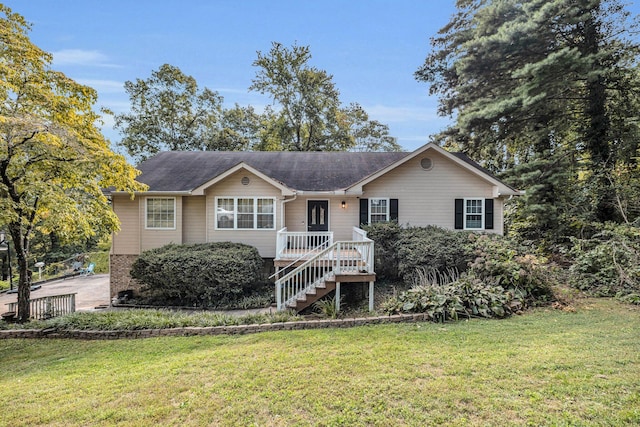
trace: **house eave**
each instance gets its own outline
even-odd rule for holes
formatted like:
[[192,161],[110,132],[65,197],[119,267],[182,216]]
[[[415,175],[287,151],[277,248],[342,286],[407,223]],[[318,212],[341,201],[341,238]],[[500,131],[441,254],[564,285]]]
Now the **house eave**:
[[210,187],[223,180],[233,174],[243,169],[257,176],[263,180],[281,191],[283,196],[292,196],[297,192],[283,184],[244,162],[240,162],[222,173],[202,184],[192,190],[192,195],[204,195],[206,190]]
[[[151,191],[135,192],[133,196],[188,196],[193,194],[190,190],[173,191],[167,190],[168,191],[161,190],[156,191]],[[112,191],[108,194],[113,195],[129,195],[132,193],[125,191]]]

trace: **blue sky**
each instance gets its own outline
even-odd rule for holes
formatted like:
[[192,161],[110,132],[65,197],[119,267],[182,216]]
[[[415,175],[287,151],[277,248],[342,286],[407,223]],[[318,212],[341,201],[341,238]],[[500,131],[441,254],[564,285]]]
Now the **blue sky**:
[[[311,46],[311,64],[332,74],[343,103],[359,102],[373,119],[389,125],[391,133],[405,149],[412,150],[428,142],[428,135],[442,129],[449,119],[437,117],[437,99],[428,97],[428,85],[415,81],[413,74],[424,60],[430,48],[429,40],[449,19],[454,10],[453,1],[379,0],[324,1],[258,0],[193,0],[171,1],[130,0],[76,1],[27,0],[6,2],[13,11],[22,14],[33,26],[30,37],[35,44],[54,55],[53,68],[99,91],[99,104],[120,113],[128,109],[129,101],[123,87],[124,81],[147,77],[165,62],[175,66],[196,79],[199,85],[218,91],[224,97],[226,105],[252,105],[259,109],[270,102],[269,98],[247,90],[257,70],[251,64],[257,58],[256,51],[268,52],[273,40],[290,47],[293,43]],[[103,133],[114,143],[121,138],[108,124]]]
[[[450,119],[437,116],[437,98],[428,96],[428,85],[415,81],[413,74],[422,63],[430,50],[429,40],[448,22],[455,9],[453,0],[104,0],[18,0],[5,3],[33,24],[31,39],[36,45],[54,55],[53,67],[79,82],[92,87],[99,92],[99,104],[119,113],[129,109],[129,101],[123,87],[125,80],[145,79],[165,62],[178,67],[184,72],[194,77],[200,86],[216,90],[224,97],[226,105],[252,105],[260,110],[270,102],[269,98],[247,90],[257,70],[251,64],[257,58],[256,51],[268,52],[274,40],[290,47],[294,43],[310,46],[312,57],[311,64],[332,74],[343,103],[359,102],[373,119],[389,125],[391,133],[406,150],[412,150],[428,142],[430,135],[443,129]],[[112,142],[121,138],[108,121],[103,131]],[[640,6],[631,2],[628,9],[637,15]]]

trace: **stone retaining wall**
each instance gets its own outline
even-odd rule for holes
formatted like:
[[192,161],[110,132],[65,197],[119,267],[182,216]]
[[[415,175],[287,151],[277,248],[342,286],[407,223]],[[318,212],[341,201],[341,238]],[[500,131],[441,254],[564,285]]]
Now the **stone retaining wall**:
[[280,331],[331,328],[343,328],[368,325],[428,321],[427,316],[423,314],[404,314],[399,315],[359,318],[310,320],[252,325],[239,325],[204,327],[193,327],[158,329],[110,331],[73,330],[69,331],[57,331],[49,329],[34,330],[0,330],[0,339],[23,338],[65,338],[91,340],[122,339],[134,339],[169,336],[235,335],[274,331]]

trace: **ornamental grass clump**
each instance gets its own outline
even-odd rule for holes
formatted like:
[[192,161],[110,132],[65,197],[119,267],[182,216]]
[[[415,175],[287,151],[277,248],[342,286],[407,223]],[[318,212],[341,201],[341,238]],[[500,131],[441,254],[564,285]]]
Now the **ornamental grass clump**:
[[207,327],[241,325],[275,323],[279,323],[300,320],[300,316],[291,311],[285,311],[273,313],[251,313],[241,316],[209,311],[176,311],[161,309],[132,309],[95,312],[78,312],[42,321],[35,321],[19,324],[11,324],[0,321],[0,329],[43,329],[59,331],[82,330],[116,331],[123,330],[164,329],[190,327]]

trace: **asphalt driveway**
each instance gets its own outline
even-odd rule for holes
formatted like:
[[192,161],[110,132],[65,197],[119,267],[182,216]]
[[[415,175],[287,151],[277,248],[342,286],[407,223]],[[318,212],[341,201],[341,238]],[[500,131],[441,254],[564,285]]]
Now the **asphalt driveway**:
[[[110,305],[109,274],[98,274],[88,276],[79,276],[72,278],[53,281],[42,284],[40,288],[31,292],[31,298],[38,298],[48,296],[76,293],[76,311],[90,311]],[[17,301],[17,294],[0,293],[0,312],[5,312],[9,309],[6,304]]]

